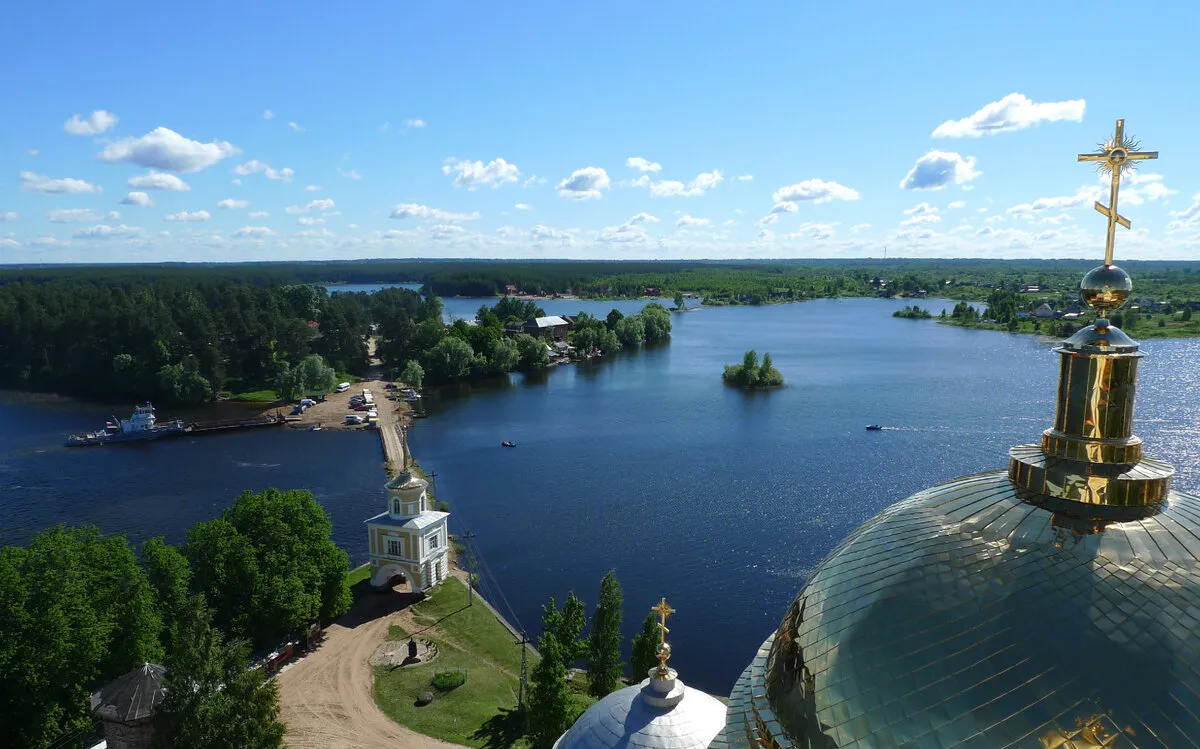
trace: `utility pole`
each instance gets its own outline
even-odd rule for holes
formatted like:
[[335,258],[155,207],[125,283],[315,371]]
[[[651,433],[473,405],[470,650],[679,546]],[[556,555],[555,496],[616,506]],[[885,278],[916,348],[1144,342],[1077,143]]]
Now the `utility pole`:
[[477,535],[468,529],[462,537],[465,541],[466,548],[467,562],[469,602],[468,606],[473,606],[473,591],[472,578],[474,574],[474,559],[471,544],[471,540]]
[[[521,638],[517,643],[522,649],[522,659],[519,686],[518,709],[523,709],[524,705],[524,697],[527,690],[527,645],[530,641],[522,630]],[[528,719],[526,716],[526,728],[528,731]]]

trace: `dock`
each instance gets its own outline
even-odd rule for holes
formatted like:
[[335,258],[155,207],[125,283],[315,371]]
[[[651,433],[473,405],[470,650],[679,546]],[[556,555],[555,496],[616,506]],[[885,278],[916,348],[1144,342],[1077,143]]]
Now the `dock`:
[[287,421],[286,417],[276,413],[251,418],[218,420],[193,422],[186,425],[186,433],[195,434],[258,428],[284,425]]

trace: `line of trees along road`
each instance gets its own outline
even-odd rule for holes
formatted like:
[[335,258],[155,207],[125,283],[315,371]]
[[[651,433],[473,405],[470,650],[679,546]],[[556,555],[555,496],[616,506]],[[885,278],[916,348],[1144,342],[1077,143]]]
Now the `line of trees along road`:
[[168,699],[160,711],[157,739],[162,746],[217,747],[235,746],[262,749],[283,745],[275,684],[266,682],[261,669],[247,671],[249,649],[270,647],[318,620],[329,620],[349,608],[348,557],[330,540],[331,520],[309,492],[272,490],[244,493],[219,518],[193,526],[185,544],[176,548],[157,538],[146,541],[138,554],[123,536],[105,536],[93,527],[56,527],[39,533],[27,547],[9,546],[0,549],[0,734],[10,746],[45,747],[59,734],[90,727],[90,692],[147,661],[167,665]]

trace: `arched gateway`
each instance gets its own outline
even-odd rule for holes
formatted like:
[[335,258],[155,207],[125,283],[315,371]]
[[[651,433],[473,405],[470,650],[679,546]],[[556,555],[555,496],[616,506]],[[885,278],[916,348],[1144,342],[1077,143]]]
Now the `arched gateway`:
[[449,513],[432,510],[425,480],[405,470],[386,484],[387,506],[386,511],[365,521],[368,528],[371,582],[376,587],[389,586],[399,575],[407,580],[414,591],[423,591],[443,581],[449,574],[449,550],[447,524]]

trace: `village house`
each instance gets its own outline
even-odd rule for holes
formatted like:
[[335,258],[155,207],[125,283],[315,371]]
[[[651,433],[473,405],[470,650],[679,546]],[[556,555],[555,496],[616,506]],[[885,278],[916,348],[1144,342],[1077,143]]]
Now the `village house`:
[[1047,303],[1043,302],[1034,311],[1034,316],[1040,319],[1050,319],[1055,317],[1055,312],[1051,306]]
[[522,324],[520,332],[549,341],[567,341],[570,324],[560,316],[548,316],[533,319]]
[[519,292],[515,284],[506,284],[504,288],[504,292],[506,296],[514,296]]

